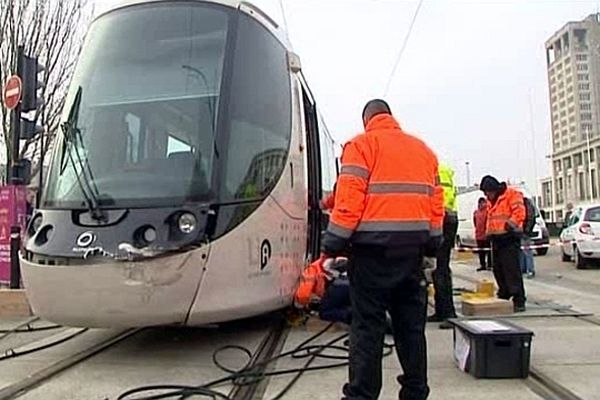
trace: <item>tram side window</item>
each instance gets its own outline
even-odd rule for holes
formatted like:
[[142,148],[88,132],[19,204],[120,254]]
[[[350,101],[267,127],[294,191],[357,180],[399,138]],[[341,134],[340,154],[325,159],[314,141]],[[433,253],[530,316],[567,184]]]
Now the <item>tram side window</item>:
[[324,196],[332,192],[337,178],[336,165],[336,161],[333,141],[321,116],[319,118],[319,130],[321,165],[321,170],[322,192]]
[[222,188],[222,196],[225,200],[261,198],[267,195],[273,189],[285,166],[291,134],[290,78],[287,66],[287,53],[283,46],[263,27],[251,18],[240,14],[231,85],[231,98],[229,110],[230,128],[225,177],[225,183]]
[[171,157],[177,153],[192,153],[193,151],[192,147],[188,144],[170,135],[167,142],[167,158]]
[[128,128],[127,152],[127,156],[130,163],[136,163],[140,161],[139,152],[141,129],[141,122],[140,118],[130,113],[128,113],[125,118]]

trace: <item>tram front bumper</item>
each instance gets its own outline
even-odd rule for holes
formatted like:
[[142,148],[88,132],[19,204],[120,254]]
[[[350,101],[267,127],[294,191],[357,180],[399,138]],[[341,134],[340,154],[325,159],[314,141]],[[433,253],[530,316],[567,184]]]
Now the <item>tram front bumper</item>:
[[134,262],[122,262],[118,261],[90,263],[77,265],[44,265],[20,258],[21,268],[25,287],[32,310],[37,316],[62,325],[89,327],[135,327],[184,323],[203,275],[203,268],[190,262],[191,253],[184,253]]

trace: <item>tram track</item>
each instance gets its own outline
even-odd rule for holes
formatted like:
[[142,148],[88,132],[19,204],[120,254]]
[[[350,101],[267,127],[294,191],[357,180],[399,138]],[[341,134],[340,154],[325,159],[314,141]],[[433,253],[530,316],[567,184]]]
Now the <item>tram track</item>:
[[[274,326],[269,331],[259,346],[247,368],[256,368],[256,374],[262,374],[273,368],[273,365],[264,362],[280,354],[283,348],[289,330],[285,321],[282,319],[274,322]],[[262,398],[268,384],[268,378],[257,380],[250,384],[236,384],[228,396],[233,400],[250,400]]]
[[529,373],[529,377],[527,380],[527,386],[535,393],[545,400],[592,400],[590,399],[585,399],[579,396],[572,391],[561,384],[557,381],[535,367],[530,367]]
[[[265,328],[252,350],[247,350],[247,360],[243,369],[247,373],[241,373],[238,378],[225,379],[222,383],[227,386],[221,396],[233,400],[249,400],[262,398],[269,383],[269,373],[275,366],[270,360],[276,359],[283,349],[289,330],[286,320],[281,314],[275,314],[250,323],[255,329],[258,323]],[[59,379],[70,372],[74,367],[84,365],[86,361],[95,356],[108,351],[118,344],[144,330],[149,333],[140,337],[141,343],[154,335],[148,328],[122,330],[113,335],[98,340],[87,347],[75,348],[70,355],[54,360],[49,360],[47,364],[40,369],[29,371],[24,371],[23,378],[0,388],[0,400],[14,399],[23,396],[27,397],[49,385],[49,387],[55,386]],[[10,355],[14,353],[14,357],[6,357],[6,360],[45,350],[59,345],[86,333],[89,329],[81,328],[65,328],[58,333],[31,341],[21,341],[18,347],[1,350],[0,354]],[[247,349],[239,345],[228,345],[213,350],[213,361],[216,367],[227,373],[227,368],[216,359],[218,353],[229,348],[234,350]],[[226,334],[246,326],[244,322],[236,322],[233,326],[225,327]],[[23,333],[24,323],[12,329],[16,332]],[[144,396],[144,389],[139,394]],[[206,332],[214,332],[211,328]],[[140,345],[133,343],[133,347]],[[189,390],[184,388],[183,393]]]
[[[32,373],[27,375],[26,377],[0,389],[0,400],[7,400],[17,398],[46,383],[60,374],[65,372],[98,354],[105,351],[142,330],[142,328],[125,330],[113,335],[71,355],[53,362],[49,365]],[[43,342],[48,342],[49,338],[45,338],[27,345],[29,347],[38,346],[42,350],[48,347]],[[66,336],[64,341],[56,341],[59,344],[87,331],[81,328],[80,333],[75,332]],[[77,331],[77,329],[72,330]]]

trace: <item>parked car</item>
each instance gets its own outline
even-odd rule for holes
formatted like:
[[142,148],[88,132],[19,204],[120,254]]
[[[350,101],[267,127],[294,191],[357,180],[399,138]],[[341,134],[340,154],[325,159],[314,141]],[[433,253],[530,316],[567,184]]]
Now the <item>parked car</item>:
[[[458,203],[458,211],[459,225],[457,235],[457,243],[462,247],[477,247],[475,236],[473,221],[473,213],[477,206],[478,198],[484,197],[481,191],[476,189],[462,194],[457,197]],[[536,223],[533,229],[531,238],[533,246],[547,246],[535,249],[538,255],[544,255],[548,253],[549,237],[548,229],[545,222],[536,206]],[[525,197],[532,198],[523,187],[515,187],[520,190]]]
[[566,226],[562,231],[560,235],[562,261],[569,261],[573,260],[577,269],[583,269],[588,265],[590,260],[600,258],[600,203],[594,205],[580,206],[575,208],[566,222]]

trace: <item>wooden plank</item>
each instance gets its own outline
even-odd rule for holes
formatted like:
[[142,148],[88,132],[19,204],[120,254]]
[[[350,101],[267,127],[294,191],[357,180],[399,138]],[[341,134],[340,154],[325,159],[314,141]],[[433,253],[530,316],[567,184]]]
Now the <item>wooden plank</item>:
[[0,318],[28,317],[32,315],[28,300],[24,289],[0,289]]

